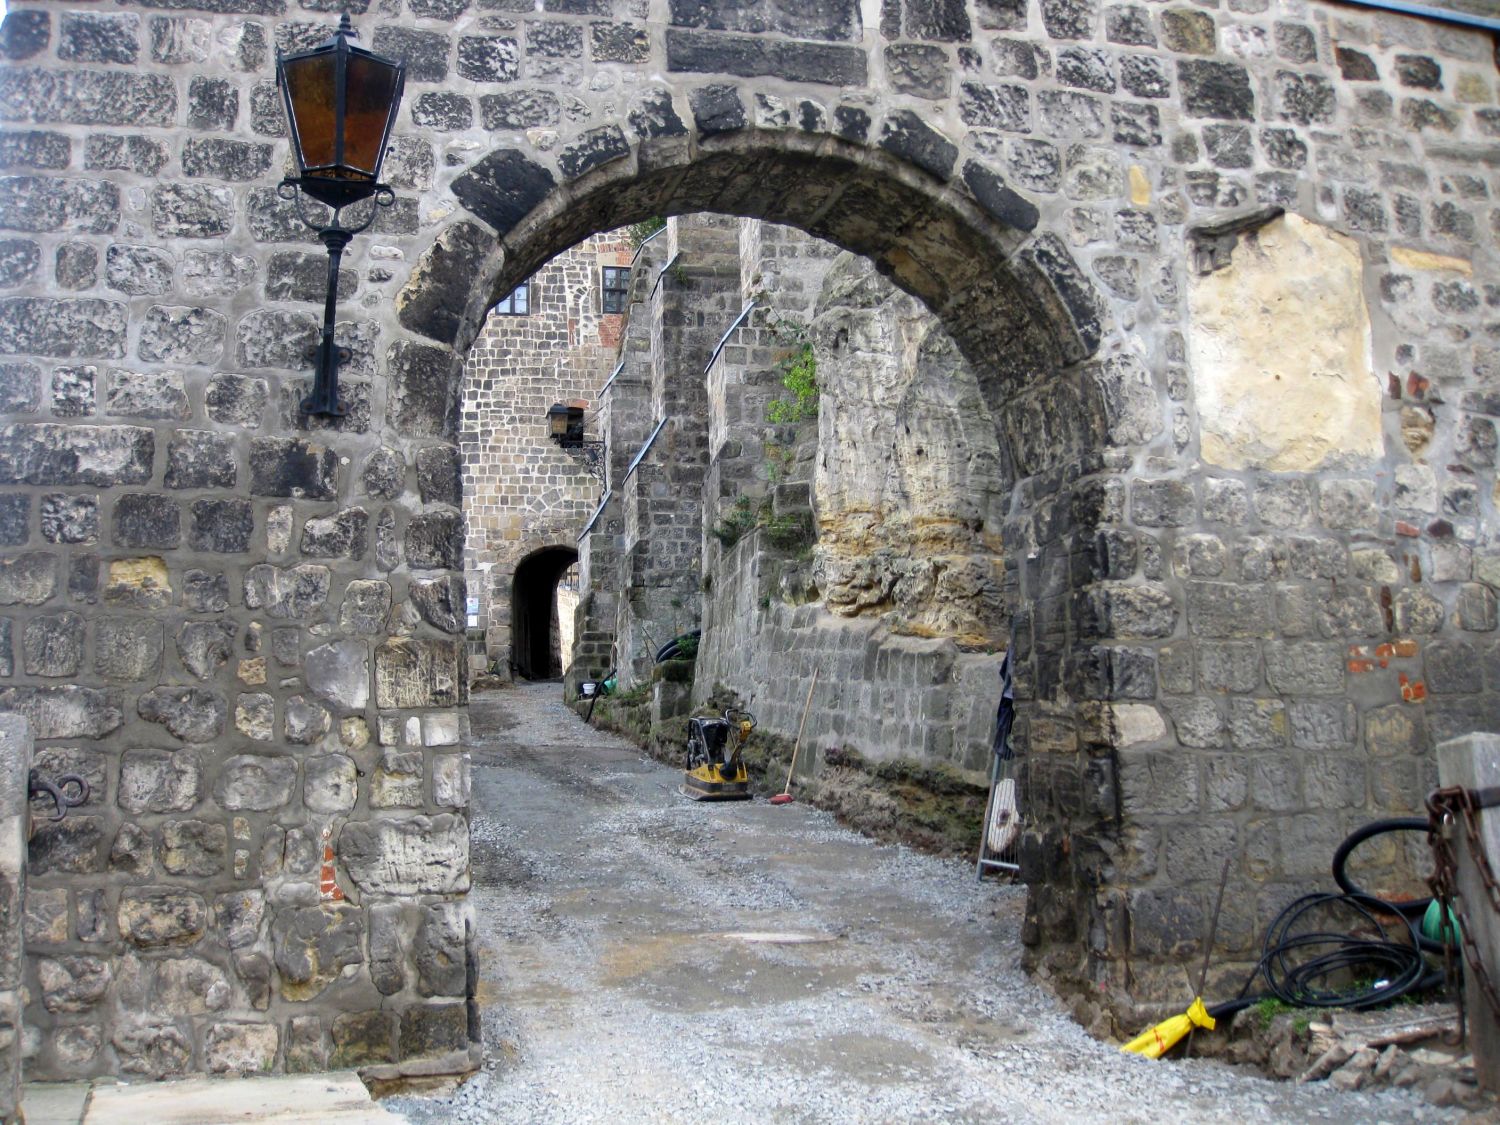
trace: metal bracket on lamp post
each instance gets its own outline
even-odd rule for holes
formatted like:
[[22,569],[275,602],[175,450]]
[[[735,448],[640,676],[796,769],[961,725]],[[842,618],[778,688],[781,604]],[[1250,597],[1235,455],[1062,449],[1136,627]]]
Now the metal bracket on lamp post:
[[569,442],[559,441],[558,444],[569,457],[581,463],[584,468],[599,481],[601,487],[606,483],[605,442],[601,439],[582,439]]
[[344,209],[364,200],[351,200],[349,204],[334,208],[331,223],[325,226],[311,219],[303,209],[302,180],[292,177],[282,181],[277,190],[282,199],[295,200],[299,219],[313,231],[326,248],[329,256],[328,277],[321,339],[317,349],[314,381],[311,393],[300,401],[302,414],[338,417],[347,413],[338,394],[338,364],[351,358],[349,350],[334,344],[338,281],[342,254],[354,236],[369,228],[381,208],[393,206],[396,194],[388,185],[375,184],[364,198],[373,200],[367,216],[358,225],[344,226],[340,222]]

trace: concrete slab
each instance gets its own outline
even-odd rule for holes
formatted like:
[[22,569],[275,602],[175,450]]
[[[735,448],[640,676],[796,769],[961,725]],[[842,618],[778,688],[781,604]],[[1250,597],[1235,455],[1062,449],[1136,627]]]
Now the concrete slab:
[[79,1125],[83,1117],[92,1085],[91,1080],[65,1083],[27,1083],[22,1086],[22,1108],[26,1125]]
[[176,1082],[124,1085],[101,1082],[96,1086],[82,1125],[235,1125],[246,1122],[290,1125],[400,1125],[407,1120],[375,1104],[354,1071],[314,1075],[235,1079],[193,1079]]

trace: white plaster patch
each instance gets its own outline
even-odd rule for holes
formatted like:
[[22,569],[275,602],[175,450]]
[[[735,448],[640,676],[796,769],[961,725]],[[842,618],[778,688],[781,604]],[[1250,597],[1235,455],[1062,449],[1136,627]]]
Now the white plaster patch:
[[1233,469],[1307,470],[1330,465],[1361,465],[1383,453],[1380,383],[1372,369],[1369,318],[1361,287],[1362,262],[1355,242],[1291,213],[1241,239],[1229,267],[1192,279],[1189,288],[1191,320],[1188,344],[1200,422],[1202,459],[1212,464]]

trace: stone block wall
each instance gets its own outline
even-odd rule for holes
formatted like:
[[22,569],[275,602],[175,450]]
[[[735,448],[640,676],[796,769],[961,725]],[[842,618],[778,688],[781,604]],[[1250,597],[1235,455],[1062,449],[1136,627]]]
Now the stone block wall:
[[[324,39],[333,21],[274,0],[71,6],[58,0],[16,0],[0,28],[0,402],[0,533],[0,705],[32,720],[40,748],[103,774],[98,801],[33,848],[31,990],[40,1074],[284,1067],[465,1056],[475,1035],[458,975],[465,801],[452,707],[464,700],[458,434],[463,362],[492,302],[585,236],[654,216],[713,210],[792,225],[861,254],[938,316],[979,379],[1013,483],[1002,532],[1032,792],[1045,817],[1026,857],[1035,963],[1089,998],[1178,994],[1175,965],[1199,943],[1215,879],[1183,866],[1176,830],[1210,822],[1232,843],[1232,900],[1255,910],[1223,933],[1225,960],[1246,949],[1275,893],[1299,885],[1280,842],[1358,812],[1323,767],[1355,764],[1373,740],[1427,761],[1434,729],[1493,725],[1494,462],[1497,88],[1492,37],[1446,23],[1315,0],[1259,0],[1214,8],[1065,1],[790,5],[590,3],[590,12],[400,9],[353,13],[369,44],[407,60],[410,82],[385,172],[398,197],[346,254],[340,314],[349,415],[335,426],[297,419],[322,295],[322,255],[275,187],[288,163],[273,53]],[[1219,790],[1217,770],[1238,768],[1235,715],[1266,709],[1273,753],[1300,773]],[[1124,812],[1150,786],[1194,778],[1172,810]],[[179,1005],[178,974],[213,980],[209,1013]],[[1356,390],[1332,415],[1310,409],[1337,382]],[[1265,614],[1264,636],[1222,635],[1250,614]],[[84,982],[76,993],[54,966],[72,958]],[[1366,811],[1385,801],[1365,761]],[[1282,345],[1256,371],[1255,340]],[[1279,689],[1302,662],[1301,695]],[[1278,303],[1262,279],[1293,281]]]
[[[14,419],[0,432],[12,535],[28,544],[0,563],[9,675],[0,700],[33,724],[40,769],[87,776],[92,798],[62,822],[40,824],[30,846],[26,915],[33,1073],[47,1078],[118,1072],[155,1077],[195,1070],[260,1071],[445,1059],[461,1070],[470,1060],[469,985],[462,972],[427,973],[432,957],[461,966],[468,947],[467,762],[458,745],[467,680],[461,633],[462,581],[447,574],[462,558],[456,449],[433,441],[383,442],[358,406],[334,426],[287,433],[283,421],[308,382],[276,373],[234,374],[102,358],[86,366],[23,362],[6,369]],[[201,318],[188,317],[161,339],[200,341]],[[356,405],[370,384],[352,380],[347,393]]]
[[502,680],[512,674],[512,582],[520,562],[540,550],[573,544],[604,489],[600,481],[550,439],[546,412],[554,403],[587,402],[588,438],[597,440],[607,433],[598,416],[599,392],[612,370],[624,316],[602,313],[601,268],[628,267],[634,250],[620,231],[590,237],[552,260],[529,279],[529,312],[522,316],[492,312],[465,365],[460,443],[463,458],[465,511],[468,528],[465,567],[469,590],[478,598],[483,644],[475,673],[492,664]]
[[647,442],[615,488],[623,516],[615,645],[623,688],[649,677],[655,652],[665,641],[698,627],[703,475],[707,460],[709,410],[704,371],[714,348],[739,310],[738,221],[720,216],[693,216],[670,219],[665,233],[667,258],[643,309],[649,317],[649,399],[653,419]]
[[[1009,637],[1010,613],[1002,598],[999,529],[1009,497],[1000,476],[994,424],[977,383],[934,318],[876,274],[873,265],[792,230],[747,221],[741,236],[742,283],[764,301],[728,337],[708,370],[712,419],[705,527],[704,634],[694,695],[701,702],[720,687],[733,691],[767,729],[791,738],[797,731],[814,669],[821,672],[809,711],[808,746],[853,748],[871,760],[906,758],[985,770],[999,693],[998,664]],[[812,419],[772,423],[771,402],[790,399],[781,373],[804,339],[813,345],[819,396]],[[727,535],[739,497],[749,498],[758,526],[734,541]],[[787,543],[790,522],[812,507],[805,540]]]
[[25,942],[24,930],[29,822],[28,780],[33,760],[33,741],[28,722],[17,715],[0,714],[0,1122],[19,1121],[24,1033]]

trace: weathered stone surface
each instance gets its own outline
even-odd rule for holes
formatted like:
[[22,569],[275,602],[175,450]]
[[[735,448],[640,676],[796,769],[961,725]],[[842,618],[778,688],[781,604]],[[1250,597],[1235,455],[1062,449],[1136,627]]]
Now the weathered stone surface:
[[1368,367],[1369,323],[1362,296],[1360,255],[1351,242],[1290,214],[1261,230],[1254,245],[1240,244],[1230,268],[1197,278],[1189,290],[1194,324],[1189,337],[1196,391],[1203,413],[1203,456],[1212,463],[1232,468],[1309,469],[1328,464],[1354,464],[1378,456],[1382,448],[1380,383]]
[[401,1057],[440,1056],[465,1049],[470,1045],[467,1012],[464,1004],[429,1004],[411,1008],[403,1013],[400,1040]]
[[267,381],[258,377],[220,373],[211,378],[205,397],[205,405],[210,419],[222,423],[258,428],[270,396]]
[[178,429],[168,445],[166,471],[164,481],[166,488],[195,489],[234,488],[237,480],[237,459],[233,435],[215,431]]
[[190,409],[183,378],[180,373],[138,373],[120,370],[110,371],[104,403],[104,413],[125,417],[167,420],[184,420],[190,415]]
[[144,720],[162,724],[173,736],[190,743],[209,743],[224,733],[227,720],[227,703],[220,693],[203,689],[160,687],[141,695],[138,704],[138,712]]
[[469,757],[467,753],[437,754],[432,761],[432,799],[435,806],[466,809],[470,803],[471,789]]
[[[93,364],[54,368],[52,382],[52,412],[59,417],[75,417],[94,414],[96,410],[96,389],[98,370]],[[93,279],[91,274],[86,283],[92,285]]]
[[82,616],[69,610],[58,614],[38,616],[27,621],[23,633],[24,669],[27,675],[41,677],[75,676],[82,664],[85,640],[85,624]]
[[124,721],[118,698],[101,690],[70,685],[50,687],[9,687],[0,689],[0,711],[17,712],[27,718],[37,739],[101,738],[119,727]]
[[215,799],[224,809],[260,811],[279,808],[290,800],[297,778],[297,763],[293,758],[252,755],[237,755],[225,760],[215,787]]
[[368,703],[369,669],[368,649],[365,642],[346,640],[333,642],[308,651],[304,658],[304,668],[308,686],[312,692],[342,710],[361,711]]
[[426,580],[413,580],[408,587],[408,597],[424,621],[445,632],[458,635],[464,631],[465,582],[455,574],[441,578]]
[[236,701],[235,727],[241,734],[258,741],[270,741],[274,738],[275,706],[274,696],[264,693],[241,693]]
[[129,548],[170,549],[177,547],[181,537],[181,510],[175,500],[152,493],[131,493],[120,497],[115,503],[111,539],[116,546]]
[[355,1067],[393,1061],[395,1054],[395,1032],[397,1021],[396,1013],[373,1010],[359,1013],[346,1012],[334,1018],[331,1030],[333,1050],[329,1063],[335,1067]]
[[124,1072],[154,1079],[185,1073],[192,1062],[192,1043],[186,1034],[173,1024],[144,1025],[127,1025],[116,1031],[111,1041],[121,1059],[121,1068]]
[[321,445],[293,438],[256,438],[251,441],[250,465],[252,495],[324,500],[334,498],[337,480],[338,458],[333,450]]
[[[482,270],[484,261],[494,244],[494,238],[473,223],[460,223],[453,226],[422,255],[407,284],[397,296],[397,312],[402,325],[425,337],[447,343],[454,341],[461,325],[469,294],[468,278]],[[403,349],[403,355],[415,354],[415,349],[409,352]],[[463,178],[454,184],[457,189]]]
[[175,262],[166,252],[150,247],[113,245],[107,248],[105,258],[105,278],[108,287],[130,295],[161,295],[172,290]]
[[459,569],[462,565],[465,524],[460,513],[438,511],[413,517],[408,524],[405,536],[405,551],[407,564],[414,569]]
[[466,986],[466,952],[467,911],[462,904],[444,903],[424,908],[412,948],[412,958],[417,971],[418,990],[425,996],[464,996]]
[[118,914],[119,931],[123,937],[137,946],[148,947],[191,944],[203,935],[208,916],[206,903],[199,894],[174,888],[158,887],[154,888],[128,888],[121,892]]
[[275,963],[281,975],[281,993],[287,1000],[307,1000],[318,995],[348,967],[363,964],[363,922],[360,910],[352,905],[326,906],[283,909],[276,914],[271,926]]
[[121,358],[125,354],[126,310],[122,303],[91,298],[61,299],[34,297],[0,297],[0,352],[71,358]]
[[405,638],[390,638],[375,649],[376,702],[382,708],[449,706],[465,702],[467,695],[464,648],[460,642]]
[[226,866],[228,843],[227,830],[223,824],[209,821],[185,820],[170,822],[162,827],[159,857],[163,869],[170,875],[215,876],[223,873]]
[[368,515],[364,509],[356,507],[342,510],[337,515],[307,520],[303,527],[299,550],[305,556],[317,558],[345,558],[358,559],[363,557],[367,543]]
[[421,752],[388,750],[382,756],[373,776],[370,788],[370,803],[373,808],[419,808],[424,804],[423,763]]
[[42,991],[42,1002],[47,1011],[73,1013],[89,1011],[98,1005],[105,995],[112,979],[112,973],[108,962],[95,957],[75,956],[57,959],[41,958],[37,961],[37,972]]
[[0,605],[42,605],[50,599],[57,585],[57,559],[51,554],[35,552],[0,561]]
[[94,426],[39,423],[0,426],[0,483],[73,486],[80,485],[108,486],[143,483],[150,478],[155,438],[150,430],[132,426]]
[[193,569],[183,572],[183,607],[193,612],[208,613],[218,613],[228,609],[230,604],[227,578],[224,574]]
[[326,601],[331,583],[331,573],[327,567],[309,564],[280,568],[266,564],[253,566],[246,572],[244,584],[244,603],[250,609],[263,609],[273,618],[303,620]]
[[284,734],[288,742],[298,745],[309,745],[315,743],[328,733],[331,728],[331,717],[326,708],[301,696],[294,696],[286,702]]
[[433,893],[440,894],[461,892],[468,888],[468,832],[466,820],[453,814],[345,823],[339,834],[335,850],[355,883],[367,893],[400,895]]
[[19,231],[100,234],[113,232],[118,225],[120,202],[118,186],[108,182],[27,176],[0,177],[0,228]]
[[354,580],[346,588],[344,598],[340,608],[340,628],[347,633],[370,636],[379,635],[384,629],[392,604],[392,593],[390,584],[382,581]]
[[213,1025],[207,1032],[204,1043],[204,1063],[209,1073],[245,1075],[268,1073],[274,1068],[279,1042],[279,1031],[275,1025],[237,1022],[226,1022]]
[[146,680],[154,677],[160,669],[163,650],[163,628],[159,621],[143,618],[102,617],[96,621],[93,670],[105,679],[126,682]]
[[33,833],[27,855],[27,869],[32,874],[66,873],[73,874],[96,874],[104,868],[100,849],[104,841],[104,830],[98,816],[80,816],[76,813],[64,820],[45,820],[33,823]]
[[307,759],[305,767],[304,802],[308,808],[317,812],[346,812],[353,808],[358,798],[359,788],[357,771],[354,760],[340,753]]
[[157,235],[171,238],[221,238],[229,234],[233,224],[234,198],[231,189],[201,184],[169,184],[156,187],[151,194],[152,222]]
[[835,85],[861,86],[866,83],[867,67],[864,52],[851,46],[733,36],[688,30],[668,29],[666,37],[668,71],[674,71],[745,76],[777,75],[801,82]]
[[131,813],[171,813],[175,811],[190,811],[203,796],[202,774],[197,755],[188,750],[126,750],[120,761],[120,807]]

